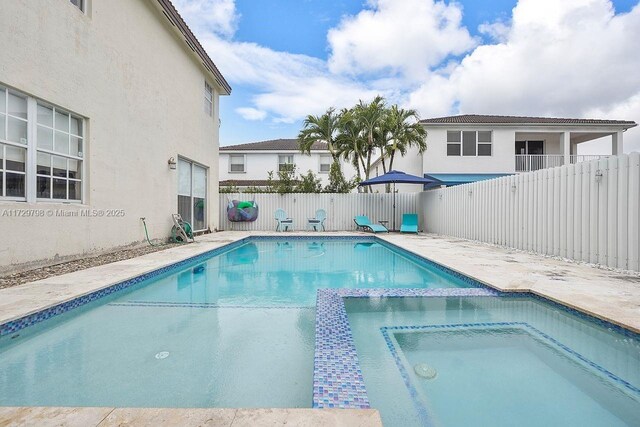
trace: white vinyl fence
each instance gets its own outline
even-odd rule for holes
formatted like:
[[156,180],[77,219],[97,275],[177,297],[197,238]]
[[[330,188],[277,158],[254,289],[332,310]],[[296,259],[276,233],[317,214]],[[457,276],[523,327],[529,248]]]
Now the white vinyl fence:
[[[289,217],[294,218],[294,230],[307,230],[307,219],[315,217],[316,210],[323,209],[328,213],[325,225],[327,231],[336,231],[355,230],[353,219],[355,215],[367,215],[373,223],[382,220],[388,221],[388,227],[392,228],[393,214],[393,194],[383,193],[316,194],[306,194],[298,193],[286,194],[258,193],[254,194],[243,193],[239,194],[220,194],[220,230],[246,230],[275,231],[276,223],[273,213],[278,209],[283,209]],[[226,209],[229,201],[233,199],[243,201],[250,201],[255,199],[259,208],[258,218],[255,222],[249,223],[239,222],[233,223],[228,220]],[[419,193],[397,193],[396,198],[396,228],[400,228],[402,213],[417,213],[419,205]]]
[[476,240],[484,242],[618,268],[640,271],[639,253],[640,167],[640,153],[633,153],[599,160],[567,165],[559,167],[421,193],[422,219],[428,232]]

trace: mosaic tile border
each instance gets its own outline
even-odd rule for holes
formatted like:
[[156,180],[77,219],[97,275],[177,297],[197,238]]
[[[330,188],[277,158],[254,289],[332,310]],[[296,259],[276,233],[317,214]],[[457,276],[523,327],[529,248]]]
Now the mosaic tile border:
[[447,324],[431,325],[392,326],[380,328],[381,333],[401,375],[415,407],[421,420],[424,425],[432,425],[429,413],[418,398],[418,392],[413,384],[400,356],[399,351],[390,336],[390,331],[410,331],[451,329],[488,328],[518,327],[524,330],[528,329],[532,332],[534,336],[537,335],[552,343],[563,351],[573,356],[582,362],[593,368],[613,381],[618,384],[637,394],[640,394],[640,389],[632,384],[621,378],[572,349],[558,340],[545,333],[525,322],[482,322],[478,323]]
[[237,305],[225,305],[210,303],[195,303],[165,302],[143,301],[126,301],[124,302],[117,302],[106,304],[109,306],[134,307],[145,307],[168,308],[205,308],[228,309],[278,309],[282,310],[295,309],[314,309],[314,306],[259,306]]
[[249,238],[244,238],[239,240],[194,256],[168,265],[160,268],[120,282],[110,285],[106,287],[72,299],[42,310],[2,324],[0,324],[0,337],[13,334],[23,329],[67,312],[117,292],[128,288],[142,282],[181,268],[188,264],[194,263],[225,252],[246,244]]
[[315,335],[314,373],[313,378],[313,408],[336,408],[369,409],[370,405],[367,394],[344,304],[342,297],[332,289],[319,289],[317,293]]
[[313,408],[338,408],[365,409],[370,407],[369,401],[344,303],[344,298],[420,297],[471,296],[497,296],[498,291],[480,288],[405,289],[385,288],[375,289],[321,289],[317,290],[313,393]]

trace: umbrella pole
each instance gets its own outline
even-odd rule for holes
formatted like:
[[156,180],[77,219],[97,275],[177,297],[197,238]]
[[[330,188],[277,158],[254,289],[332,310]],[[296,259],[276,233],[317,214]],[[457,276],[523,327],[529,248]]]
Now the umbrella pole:
[[396,194],[395,181],[393,184],[393,230],[391,231],[396,231]]

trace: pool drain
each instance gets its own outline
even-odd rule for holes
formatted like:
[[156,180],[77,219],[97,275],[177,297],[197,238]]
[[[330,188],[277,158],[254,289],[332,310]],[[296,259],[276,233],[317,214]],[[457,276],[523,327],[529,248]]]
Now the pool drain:
[[414,372],[420,377],[427,379],[434,379],[437,375],[437,371],[432,367],[425,363],[419,363],[414,366]]
[[155,355],[155,358],[161,360],[159,359],[164,359],[168,357],[169,356],[169,352],[167,351],[163,351],[158,353]]

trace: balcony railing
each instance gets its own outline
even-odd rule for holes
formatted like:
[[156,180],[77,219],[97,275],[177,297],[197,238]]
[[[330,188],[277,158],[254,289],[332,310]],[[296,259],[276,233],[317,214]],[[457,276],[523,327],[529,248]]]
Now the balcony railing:
[[[556,167],[564,165],[564,155],[515,155],[515,168],[516,172],[527,172]],[[604,155],[570,155],[569,160],[571,164],[607,158],[610,156]]]

